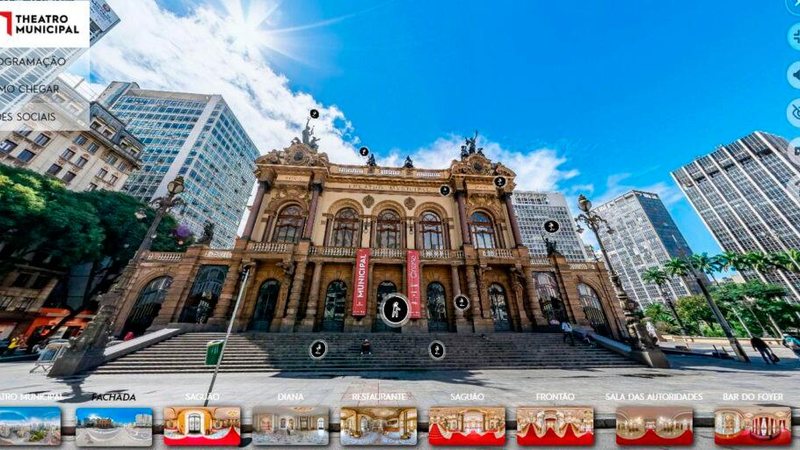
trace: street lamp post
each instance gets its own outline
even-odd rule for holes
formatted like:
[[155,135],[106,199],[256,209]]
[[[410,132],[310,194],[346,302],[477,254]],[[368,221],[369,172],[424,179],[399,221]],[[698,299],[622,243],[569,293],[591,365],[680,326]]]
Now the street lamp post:
[[[183,200],[179,196],[185,189],[184,181],[182,176],[178,176],[168,184],[167,195],[155,199],[152,203],[156,208],[156,214],[137,250],[109,291],[98,296],[98,310],[94,317],[80,336],[70,342],[69,348],[56,360],[48,374],[49,377],[61,377],[73,375],[89,368],[95,367],[103,362],[103,353],[110,335],[116,310],[131,282],[137,266],[151,246],[157,234],[157,229],[166,213],[172,208],[183,204]],[[146,217],[143,211],[137,211],[136,216],[140,221]]]
[[612,266],[603,242],[600,238],[599,231],[604,228],[610,234],[614,232],[605,219],[591,210],[593,204],[583,194],[578,197],[578,206],[582,212],[575,218],[576,222],[584,224],[594,235],[598,243],[618,301],[622,308],[625,316],[628,339],[632,355],[652,367],[663,368],[669,368],[669,363],[664,354],[653,342],[639,318],[638,304],[629,297],[622,286],[620,278]]

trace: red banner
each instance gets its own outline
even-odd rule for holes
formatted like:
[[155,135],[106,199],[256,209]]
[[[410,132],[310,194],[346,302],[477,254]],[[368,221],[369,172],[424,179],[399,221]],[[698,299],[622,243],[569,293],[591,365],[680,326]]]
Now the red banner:
[[415,250],[407,250],[406,274],[406,278],[408,294],[408,298],[410,306],[410,318],[415,319],[419,319],[421,316],[420,297],[420,262],[419,251]]
[[368,281],[369,270],[370,248],[361,248],[356,250],[356,257],[354,269],[353,294],[353,306],[352,315],[356,317],[361,317],[366,316],[367,312],[368,288],[369,290]]

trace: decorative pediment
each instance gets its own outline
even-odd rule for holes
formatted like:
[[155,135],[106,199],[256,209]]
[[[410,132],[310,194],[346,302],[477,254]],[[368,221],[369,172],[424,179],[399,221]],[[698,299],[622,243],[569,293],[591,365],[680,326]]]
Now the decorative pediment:
[[477,175],[494,176],[501,175],[507,177],[514,177],[515,173],[500,163],[494,163],[481,153],[472,153],[460,160],[454,160],[451,166],[451,172],[454,174]]
[[329,166],[328,157],[326,153],[319,153],[312,148],[296,139],[290,146],[282,150],[273,150],[265,155],[260,156],[256,161],[256,164],[283,165],[296,166],[319,167],[325,167]]

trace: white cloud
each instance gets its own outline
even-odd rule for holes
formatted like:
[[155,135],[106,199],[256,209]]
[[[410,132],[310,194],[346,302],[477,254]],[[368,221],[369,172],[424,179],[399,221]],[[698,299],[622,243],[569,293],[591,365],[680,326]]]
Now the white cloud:
[[[483,148],[484,154],[493,161],[500,161],[516,173],[517,190],[557,190],[560,183],[575,177],[580,173],[574,169],[567,169],[562,167],[567,161],[566,157],[559,155],[557,151],[549,148],[542,148],[525,152],[503,148],[499,143],[479,137],[478,146]],[[453,160],[459,158],[461,145],[465,142],[462,137],[455,135],[437,139],[431,144],[409,153],[416,167],[427,168],[448,168]],[[401,166],[407,154],[394,148],[387,156],[378,160],[379,164],[387,166]]]
[[660,182],[644,186],[637,186],[625,181],[632,176],[630,173],[619,173],[608,176],[606,184],[606,190],[600,196],[593,200],[594,205],[599,205],[615,198],[631,190],[636,190],[654,193],[658,195],[667,208],[675,204],[683,198],[682,194],[679,188],[671,184]]
[[[121,23],[95,45],[87,55],[91,60],[91,71],[104,82],[117,81],[135,81],[144,89],[168,90],[222,95],[262,153],[287,146],[292,138],[299,135],[311,108],[317,108],[322,115],[314,121],[315,132],[331,160],[344,163],[356,163],[361,161],[352,144],[352,127],[341,110],[334,105],[323,105],[307,93],[291,91],[287,78],[271,69],[263,52],[255,51],[253,45],[242,45],[242,38],[260,38],[257,33],[244,36],[240,27],[231,26],[231,19],[209,5],[197,7],[189,15],[180,17],[158,6],[155,0],[110,0],[110,5],[121,18]],[[102,91],[104,84],[92,84],[94,92]],[[260,13],[256,11],[242,11],[243,15]]]

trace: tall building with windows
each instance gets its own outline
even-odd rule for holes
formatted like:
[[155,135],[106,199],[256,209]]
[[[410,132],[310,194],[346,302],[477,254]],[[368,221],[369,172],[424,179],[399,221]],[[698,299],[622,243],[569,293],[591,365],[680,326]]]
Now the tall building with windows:
[[[515,193],[512,198],[514,209],[518,219],[523,242],[529,249],[533,257],[547,257],[547,251],[545,239],[555,243],[555,249],[569,261],[587,261],[585,244],[576,231],[575,222],[563,194],[555,192],[541,192],[521,191]],[[546,232],[545,223],[552,220],[558,222],[559,230],[554,233]]]
[[[84,48],[3,48],[1,56],[4,62],[0,67],[0,86],[35,86],[48,85],[54,82],[59,74],[63,72],[88,50]],[[90,0],[90,45],[94,45],[114,27],[120,22],[120,18],[113,11],[105,0]],[[0,90],[0,113],[16,111],[32,99],[34,94],[22,93],[18,91]],[[50,61],[56,61],[56,64],[46,64]]]
[[[76,191],[106,190],[119,191],[132,172],[141,166],[140,156],[144,145],[128,130],[125,123],[97,102],[91,102],[80,94],[68,81],[59,76],[52,84],[59,87],[58,91],[46,95],[48,102],[87,119],[88,123],[79,123],[79,130],[59,130],[39,129],[36,123],[23,123],[16,131],[0,132],[0,163],[24,168],[59,179],[68,189]],[[86,113],[78,112],[88,107]]]
[[[706,225],[724,250],[741,253],[752,251],[763,252],[784,251],[788,249],[800,249],[800,169],[788,151],[788,142],[782,138],[759,130],[729,144],[721,146],[711,153],[698,158],[675,171],[672,175]],[[795,301],[800,301],[800,278],[797,274],[779,270],[747,271],[742,274],[747,280],[759,280],[783,285]]]
[[[664,302],[663,294],[657,285],[642,281],[642,272],[653,267],[662,267],[664,263],[675,257],[687,257],[693,253],[688,244],[661,200],[657,194],[633,190],[594,208],[593,211],[605,219],[613,232],[609,233],[604,226],[600,231],[600,238],[607,251],[612,266],[619,276],[628,295],[644,307],[652,303]],[[667,285],[665,290],[672,300],[701,292],[697,283],[688,278],[673,278]]]
[[232,245],[255,179],[253,172],[258,150],[222,97],[218,95],[205,95],[140,89],[136,83],[112,82],[98,98],[100,102],[128,123],[128,127],[145,144],[142,169],[130,177],[122,190],[145,201],[167,194],[167,184],[177,176],[184,176],[186,189],[182,196],[186,203],[185,210],[176,212],[176,216],[198,236],[202,234],[206,222],[214,223],[215,229],[212,247],[224,247]]

